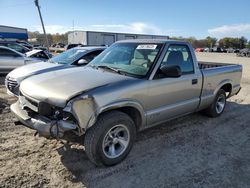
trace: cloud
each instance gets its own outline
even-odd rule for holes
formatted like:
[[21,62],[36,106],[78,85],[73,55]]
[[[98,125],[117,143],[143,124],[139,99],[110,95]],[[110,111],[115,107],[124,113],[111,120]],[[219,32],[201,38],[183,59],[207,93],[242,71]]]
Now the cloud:
[[[124,24],[103,24],[105,25],[96,24],[84,26],[82,27],[76,26],[75,25],[74,30],[87,30],[100,31],[113,32],[130,33],[147,34],[164,35],[168,35],[176,30],[166,30],[164,31],[158,27],[154,25],[149,23],[139,22],[132,22],[134,23]],[[60,25],[46,25],[45,28],[47,33],[55,34],[56,33],[64,33],[68,31],[72,31],[73,29],[74,28],[66,26]],[[40,26],[32,26],[31,31],[36,31],[43,32],[42,27]]]
[[145,34],[162,34],[164,33],[161,29],[156,26],[152,24],[141,22],[135,22],[133,23],[126,24],[108,25],[92,25],[89,27],[87,27],[91,30],[107,31],[114,32],[132,33]]
[[[46,25],[45,27],[46,33],[55,34],[55,33],[59,33],[61,34],[71,30],[70,28],[62,25]],[[43,32],[42,27],[43,26],[41,26],[35,25],[37,26],[33,26],[29,29],[32,31],[39,31],[41,33]]]
[[232,25],[225,25],[218,27],[210,29],[208,29],[208,33],[213,36],[220,37],[236,37],[245,36],[250,37],[250,24],[236,24]]

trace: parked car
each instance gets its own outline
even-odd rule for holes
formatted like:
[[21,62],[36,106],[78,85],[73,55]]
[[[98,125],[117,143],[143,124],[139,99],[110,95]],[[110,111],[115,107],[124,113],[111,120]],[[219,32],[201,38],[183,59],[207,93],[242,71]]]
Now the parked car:
[[210,52],[210,48],[204,48],[204,50],[202,51],[206,52]]
[[3,46],[8,47],[17,51],[21,53],[25,53],[29,51],[30,51],[30,49],[26,47],[12,41],[0,41],[0,46]]
[[56,43],[52,45],[51,46],[51,47],[58,48],[64,48],[65,46],[65,44],[61,43]]
[[30,57],[34,58],[39,59],[42,61],[46,61],[54,56],[51,55],[53,54],[48,53],[47,50],[33,49],[35,50],[30,51],[26,53],[25,54]]
[[33,49],[36,49],[45,51],[49,50],[45,47],[40,45],[35,45],[34,44]]
[[15,42],[31,50],[33,49],[33,46],[29,43],[25,41],[18,40]]
[[52,54],[49,53],[46,48],[44,48],[38,47],[40,48],[35,47],[31,49],[24,46],[22,45],[27,43],[20,43],[22,42],[17,43],[14,41],[0,41],[0,46],[5,46],[15,50],[21,53],[23,53],[27,55],[27,54],[31,54],[37,57],[34,58],[39,58],[43,60],[44,59],[48,59],[52,57]]
[[16,68],[24,65],[36,62],[40,62],[42,60],[48,60],[46,59],[36,57],[35,56],[37,52],[31,51],[25,54],[23,54],[12,49],[7,47],[1,46],[0,47],[0,73],[7,73]]
[[226,49],[226,52],[229,53],[238,53],[239,51],[239,49],[231,48]]
[[61,69],[70,68],[78,66],[83,66],[87,64],[94,58],[98,55],[105,49],[107,48],[103,47],[76,47],[62,53],[52,58],[48,61],[46,62],[42,62],[25,66],[23,66],[12,71],[6,76],[5,84],[7,89],[8,94],[18,96],[19,94],[19,84],[20,86],[21,81],[31,76],[39,74],[46,72],[53,71]]
[[240,57],[250,57],[250,49],[249,48],[245,48],[240,50],[239,51],[236,55]]
[[205,50],[202,48],[197,48],[196,47],[195,52],[203,52]]
[[78,43],[80,44],[69,44],[65,46],[65,50],[68,50],[75,47],[83,47],[85,45]]
[[223,49],[219,47],[215,47],[211,49],[211,53],[212,52],[222,53],[223,51]]
[[26,79],[20,85],[20,96],[17,102],[11,106],[11,110],[22,124],[37,131],[39,135],[49,138],[62,138],[66,132],[72,132],[79,136],[84,135],[84,141],[85,151],[90,160],[97,165],[113,165],[122,161],[129,153],[139,131],[187,114],[203,110],[208,116],[215,117],[222,115],[226,105],[226,99],[238,93],[241,87],[242,65],[204,62],[198,62],[191,45],[187,42],[150,39],[152,40],[128,40],[116,42],[93,60],[90,64],[82,68],[62,69],[33,76]]
[[234,53],[239,53],[240,49],[234,49]]

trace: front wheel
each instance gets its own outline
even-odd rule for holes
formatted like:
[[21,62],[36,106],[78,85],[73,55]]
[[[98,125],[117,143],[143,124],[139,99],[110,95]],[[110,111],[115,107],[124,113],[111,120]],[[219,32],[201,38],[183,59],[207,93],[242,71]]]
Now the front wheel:
[[134,123],[132,119],[126,114],[122,112],[118,111],[112,111],[104,114],[100,116],[95,124],[89,129],[87,131],[85,135],[84,146],[85,144],[85,150],[88,157],[92,162],[99,166],[104,165],[108,166],[117,164],[123,160],[128,154],[131,149],[136,136],[136,131]]
[[223,112],[225,108],[226,104],[226,94],[224,90],[222,89],[220,89],[217,94],[213,102],[208,108],[204,110],[205,114],[211,117],[216,117],[220,116]]

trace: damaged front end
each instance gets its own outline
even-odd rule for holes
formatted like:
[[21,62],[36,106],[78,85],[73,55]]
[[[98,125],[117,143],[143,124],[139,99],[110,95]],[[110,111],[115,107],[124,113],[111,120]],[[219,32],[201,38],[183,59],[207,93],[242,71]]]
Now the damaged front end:
[[85,131],[95,123],[97,117],[97,113],[96,109],[98,109],[98,107],[94,100],[94,98],[90,96],[86,95],[81,95],[77,97],[76,97],[69,101],[64,109],[63,108],[64,112],[67,112],[73,115],[77,122],[80,128],[79,131],[80,129],[83,133]]
[[82,128],[79,129],[78,123],[72,114],[63,110],[63,109],[52,106],[50,104],[43,102],[38,102],[34,100],[21,95],[16,103],[11,105],[11,110],[15,115],[20,122],[26,126],[32,129],[36,130],[39,135],[48,138],[56,138],[58,139],[63,137],[66,131],[72,131],[79,135],[83,134],[82,133]]

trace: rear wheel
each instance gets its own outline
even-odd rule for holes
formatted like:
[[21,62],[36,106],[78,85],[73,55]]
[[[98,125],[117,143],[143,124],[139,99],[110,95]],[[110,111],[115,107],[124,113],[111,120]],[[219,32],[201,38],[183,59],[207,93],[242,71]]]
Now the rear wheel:
[[226,104],[226,94],[224,90],[222,89],[220,89],[217,94],[213,102],[208,108],[204,110],[205,114],[211,117],[216,117],[220,116],[223,112],[225,108]]
[[86,154],[92,162],[99,166],[104,165],[111,166],[109,165],[114,165],[122,161],[127,155],[131,149],[136,135],[136,131],[134,123],[132,119],[126,114],[122,112],[118,111],[111,111],[100,116],[95,124],[91,128],[87,130],[84,141]]

